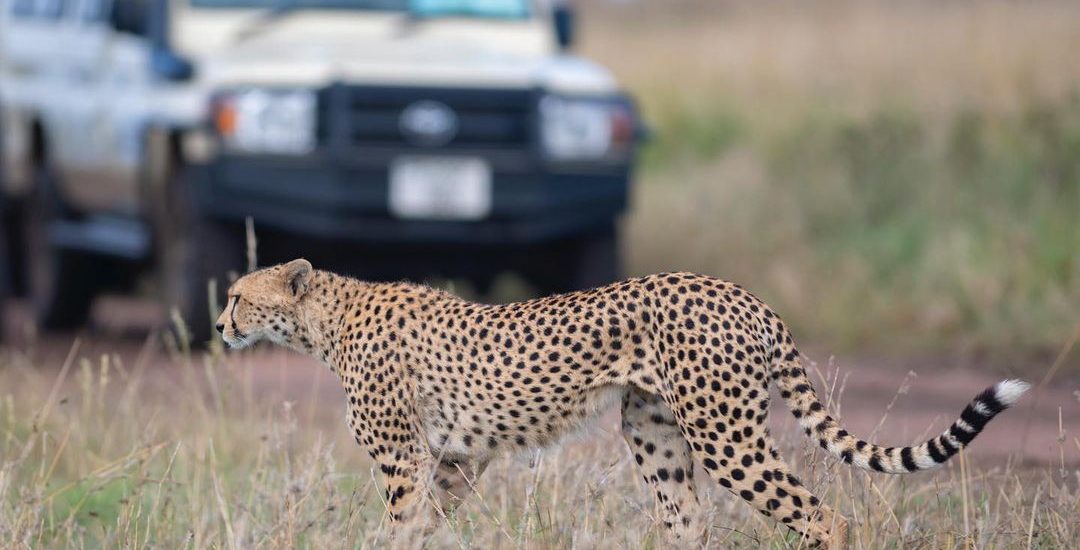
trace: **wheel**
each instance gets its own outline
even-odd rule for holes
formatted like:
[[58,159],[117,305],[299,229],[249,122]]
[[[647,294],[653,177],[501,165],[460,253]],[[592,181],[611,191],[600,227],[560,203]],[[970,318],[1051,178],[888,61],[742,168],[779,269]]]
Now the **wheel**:
[[[11,293],[11,283],[10,269],[12,258],[7,254],[8,238],[6,228],[6,222],[10,215],[7,205],[6,194],[7,190],[3,180],[4,168],[0,163],[0,342],[4,342],[5,332],[5,315],[7,300]],[[0,120],[0,151],[3,151],[3,127],[2,120]],[[0,162],[4,154],[0,152]]]
[[[7,253],[7,238],[4,225],[0,222],[0,342],[4,342],[5,332],[5,314],[7,300],[11,293],[10,258]],[[7,214],[4,196],[0,194],[0,218]]]
[[26,200],[22,220],[22,232],[25,243],[24,256],[24,278],[34,321],[43,329],[72,329],[83,325],[88,318],[94,297],[99,286],[98,270],[92,257],[80,252],[62,249],[54,245],[49,238],[50,225],[63,217],[63,206],[58,194],[54,176],[48,166],[40,166],[36,169],[33,188]]
[[24,223],[24,200],[17,200],[4,197],[7,202],[0,218],[0,232],[6,239],[0,245],[6,248],[7,255],[8,297],[22,297],[26,295],[25,272],[25,247],[21,234]]
[[468,279],[477,295],[482,296],[489,296],[494,286],[495,273],[490,274],[474,275]]
[[213,329],[216,318],[224,306],[228,287],[237,274],[241,273],[242,248],[238,245],[242,236],[239,231],[196,215],[182,232],[164,235],[158,251],[157,276],[161,290],[160,297],[173,330],[179,330],[175,325],[176,315],[183,321],[184,331],[191,344],[203,345],[215,336]]
[[537,289],[541,294],[545,295],[592,288],[613,282],[621,276],[621,266],[617,235],[613,226],[548,247],[534,255],[532,265],[527,269],[526,277]]
[[[155,254],[155,275],[159,290],[159,298],[166,316],[165,322],[177,336],[186,336],[191,344],[202,345],[214,337],[213,328],[216,318],[224,304],[225,294],[233,277],[242,272],[244,253],[243,249],[244,235],[239,227],[219,222],[200,212],[194,199],[194,190],[177,157],[171,155],[167,158],[158,158],[149,160],[148,213],[154,234]],[[210,280],[215,281],[215,294],[210,294]],[[177,315],[183,323],[182,331],[175,323]]]
[[[242,271],[243,262],[242,233],[238,228],[215,221],[198,212],[191,199],[191,190],[185,185],[182,177],[177,177],[166,194],[168,208],[156,211],[154,221],[156,278],[160,289],[159,296],[170,327],[179,333],[175,320],[177,315],[183,321],[184,329],[190,342],[197,345],[205,344],[214,336],[213,329],[216,318],[224,304],[225,294],[233,278]],[[214,286],[211,294],[211,280]]]

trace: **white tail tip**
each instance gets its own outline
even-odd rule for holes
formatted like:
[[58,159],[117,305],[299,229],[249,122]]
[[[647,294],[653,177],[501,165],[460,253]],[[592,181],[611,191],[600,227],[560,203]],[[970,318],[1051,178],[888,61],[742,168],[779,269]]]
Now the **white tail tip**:
[[1030,389],[1030,384],[1021,380],[1015,379],[1010,379],[999,382],[995,387],[995,396],[998,401],[1005,406],[1010,406],[1016,402],[1024,393]]

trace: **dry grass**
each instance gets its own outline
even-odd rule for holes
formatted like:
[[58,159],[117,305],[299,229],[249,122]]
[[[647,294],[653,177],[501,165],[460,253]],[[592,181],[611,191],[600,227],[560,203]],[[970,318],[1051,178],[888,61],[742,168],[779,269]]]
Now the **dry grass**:
[[1080,78],[1080,33],[1077,29],[1080,5],[1067,0],[1008,1],[898,2],[867,0],[782,1],[682,0],[590,2],[583,15],[582,52],[611,68],[625,85],[642,97],[647,111],[657,116],[683,102],[707,109],[719,99],[765,115],[777,123],[823,101],[840,110],[866,114],[892,101],[931,115],[949,115],[967,109],[1020,112],[1035,100],[1053,100],[1073,93]]
[[[282,385],[267,381],[282,370],[312,366],[292,356],[261,353],[179,356],[149,369],[151,353],[125,365],[118,356],[84,357],[75,348],[61,370],[15,351],[0,358],[0,503],[0,545],[7,547],[138,548],[377,547],[375,535],[385,520],[377,475],[350,439],[340,420],[343,402],[334,391],[308,384],[317,378],[310,371],[282,378]],[[1014,462],[981,468],[956,459],[935,475],[876,477],[843,467],[800,439],[782,441],[783,451],[817,494],[853,519],[853,548],[933,547],[938,548],[1075,548],[1080,542],[1080,472],[1072,465],[1033,467]],[[431,548],[662,548],[650,500],[639,481],[632,458],[609,420],[554,449],[495,461],[459,515],[435,533]],[[698,484],[712,518],[710,548],[798,548],[798,540],[700,476]],[[842,402],[843,388],[835,376],[819,380],[818,387]],[[1080,440],[1062,438],[1060,445],[1080,446]]]

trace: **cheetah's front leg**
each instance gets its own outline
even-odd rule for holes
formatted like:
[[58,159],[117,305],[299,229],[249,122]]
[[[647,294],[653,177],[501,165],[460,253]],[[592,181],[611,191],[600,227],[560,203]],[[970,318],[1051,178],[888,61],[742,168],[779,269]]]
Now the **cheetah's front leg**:
[[417,435],[420,431],[410,408],[400,405],[392,393],[390,398],[378,401],[379,407],[368,408],[355,406],[364,399],[349,399],[354,405],[346,416],[358,444],[367,451],[384,476],[385,502],[388,520],[376,535],[377,547],[383,546],[386,538],[393,539],[393,547],[419,548],[437,525],[436,500],[432,497],[433,481],[437,475],[438,461]]
[[468,463],[424,457],[417,458],[382,467],[386,475],[387,506],[391,522],[390,536],[398,547],[420,547],[437,526],[439,520],[450,517],[472,490],[479,477],[487,466],[487,462],[482,462],[474,466]]
[[388,533],[384,533],[394,540],[394,547],[411,548],[420,548],[431,533],[437,526],[436,502],[431,492],[433,481],[437,474],[437,461],[424,453],[416,453],[404,456],[394,453],[399,459],[388,461],[380,461],[379,465],[385,476],[386,504],[390,522]]

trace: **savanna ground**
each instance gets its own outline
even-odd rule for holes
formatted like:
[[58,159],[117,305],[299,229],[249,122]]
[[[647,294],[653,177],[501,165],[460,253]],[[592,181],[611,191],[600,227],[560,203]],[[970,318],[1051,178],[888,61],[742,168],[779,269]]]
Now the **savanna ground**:
[[[248,548],[259,547],[372,548],[379,525],[385,522],[378,475],[344,426],[344,397],[335,376],[314,361],[269,348],[243,353],[186,353],[157,341],[76,340],[53,337],[28,350],[5,353],[0,378],[0,539],[3,547]],[[782,402],[774,403],[772,424],[785,454],[815,493],[853,519],[852,541],[856,548],[932,547],[1075,548],[1080,541],[1080,422],[1076,395],[1059,384],[1042,384],[1020,404],[994,421],[966,454],[935,473],[906,476],[871,475],[849,469],[805,441]],[[468,502],[430,544],[436,548],[663,548],[650,497],[640,482],[612,411],[595,426],[549,450],[500,459],[488,469]],[[896,445],[921,441],[947,427],[973,393],[995,381],[996,374],[954,369],[927,359],[916,377],[887,364],[826,362],[813,371],[817,385],[853,432]],[[711,519],[710,548],[799,548],[799,541],[699,475],[699,487]]]
[[[778,399],[772,421],[786,456],[816,493],[851,519],[853,547],[1076,548],[1080,546],[1080,377],[1075,346],[1080,324],[1080,46],[1080,5],[1071,2],[975,3],[816,2],[812,5],[689,1],[584,7],[581,49],[611,68],[637,96],[655,133],[642,165],[633,212],[626,221],[628,266],[635,273],[688,268],[740,281],[784,314],[817,366],[816,385],[852,432],[892,446],[920,441],[946,427],[975,392],[1003,376],[1023,376],[1037,386],[1017,407],[994,420],[969,450],[936,473],[888,477],[849,470],[806,443]],[[0,547],[134,548],[369,547],[384,516],[377,476],[344,427],[341,393],[332,374],[312,361],[269,348],[236,354],[187,351],[158,335],[138,339],[109,337],[110,311],[99,312],[99,328],[90,334],[36,337],[15,320],[16,344],[0,351]],[[499,460],[489,468],[469,502],[431,541],[437,548],[662,548],[651,506],[611,413],[598,425],[552,449]],[[800,548],[799,541],[698,475],[703,501],[711,505],[710,547]],[[117,306],[122,323],[139,316]]]

